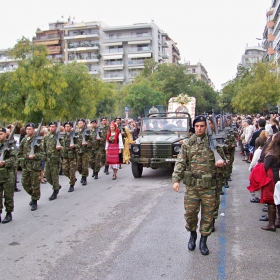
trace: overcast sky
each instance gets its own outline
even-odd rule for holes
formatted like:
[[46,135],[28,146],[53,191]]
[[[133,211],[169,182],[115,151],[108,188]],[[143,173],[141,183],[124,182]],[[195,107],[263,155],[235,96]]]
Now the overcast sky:
[[87,21],[102,21],[111,26],[148,22],[152,20],[176,42],[181,54],[181,62],[188,61],[192,63],[201,62],[205,67],[216,88],[220,89],[221,85],[235,76],[237,66],[245,49],[246,45],[255,46],[262,42],[255,39],[262,38],[263,31],[266,23],[266,12],[271,4],[272,0],[152,0],[66,0],[0,0],[1,6],[0,29],[0,49],[12,47],[22,36],[32,39],[38,26],[42,30],[48,29],[48,23],[63,19],[66,20],[69,16],[74,17],[76,22]]

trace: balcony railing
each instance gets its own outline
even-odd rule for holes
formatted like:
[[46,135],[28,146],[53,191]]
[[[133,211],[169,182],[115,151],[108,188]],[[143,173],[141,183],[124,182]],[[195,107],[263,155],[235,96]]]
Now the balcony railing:
[[108,50],[103,50],[103,53],[107,53],[105,54],[110,53],[122,53],[123,52],[123,48],[119,48],[117,49],[108,49],[110,50],[106,49]]
[[275,6],[275,8],[272,15],[271,19],[274,19],[276,15],[278,9],[279,3],[280,5],[280,0],[277,0]]
[[138,59],[136,60],[129,60],[128,63],[129,65],[133,65],[144,64],[144,59]]
[[116,65],[123,65],[123,61],[111,61],[107,60],[104,64],[105,66]]
[[100,59],[96,56],[69,56],[68,59],[69,61],[80,60],[85,60]]
[[105,37],[104,39],[108,40],[109,38],[109,40],[113,39],[111,40],[115,39],[113,40],[118,39],[127,39],[134,38],[132,39],[139,38],[152,37],[152,34],[150,33],[145,33],[147,34],[139,35],[141,34],[135,35],[137,34],[130,35],[124,36],[126,35],[121,35],[117,36],[119,35],[109,36]]
[[137,52],[140,51],[138,52],[143,51],[151,51],[152,49],[152,47],[150,46],[146,47],[134,47],[129,49],[128,52]]
[[37,37],[35,37],[34,36],[33,41],[42,41],[50,39],[54,40],[55,39],[62,39],[62,35],[60,34],[51,34],[49,35],[43,35],[43,36],[41,35]]
[[278,46],[278,44],[280,40],[280,31],[279,31],[276,37],[273,42],[273,48],[275,51],[277,44]]
[[124,76],[124,74],[122,73],[112,73],[108,74],[110,73],[106,74],[108,73],[104,74],[104,78],[123,78]]
[[85,47],[99,47],[99,44],[97,43],[92,44],[90,43],[85,43],[75,44],[69,43],[68,45],[68,49],[74,48]]

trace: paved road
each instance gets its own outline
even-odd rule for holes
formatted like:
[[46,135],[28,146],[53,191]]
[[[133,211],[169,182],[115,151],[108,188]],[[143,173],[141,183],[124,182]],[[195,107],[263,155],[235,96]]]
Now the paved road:
[[1,250],[0,263],[0,279],[96,279],[117,280],[176,279],[279,279],[280,229],[276,233],[261,231],[260,226],[266,222],[259,222],[262,205],[248,202],[251,197],[246,188],[248,184],[248,164],[241,161],[241,157],[236,153],[233,180],[222,199],[220,212],[226,214],[219,217],[216,226],[217,231],[210,236],[208,243],[210,256],[202,256],[197,248],[193,253],[187,250],[188,235],[184,229],[183,204],[184,188],[182,184],[180,193],[173,192],[171,185],[171,170],[161,169],[156,170],[144,169],[143,177],[139,179],[133,178],[129,164],[119,171],[117,180],[111,180],[111,173],[108,177],[100,171],[100,179],[96,180],[90,177],[87,186],[77,185],[74,193],[68,193],[68,182],[65,176],[61,176],[60,180],[63,187],[56,201],[47,201],[52,192],[49,184],[42,185],[42,194],[37,211],[31,212],[28,204],[30,199],[24,190],[15,194],[15,203],[16,207],[11,224],[0,224],[0,246]]

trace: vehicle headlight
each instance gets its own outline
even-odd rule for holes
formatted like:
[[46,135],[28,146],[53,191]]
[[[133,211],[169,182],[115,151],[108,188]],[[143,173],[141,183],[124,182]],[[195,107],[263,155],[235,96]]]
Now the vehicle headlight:
[[174,151],[177,153],[179,153],[181,148],[180,146],[174,146]]
[[138,146],[134,146],[133,148],[133,152],[136,153],[140,152],[139,151],[139,147]]

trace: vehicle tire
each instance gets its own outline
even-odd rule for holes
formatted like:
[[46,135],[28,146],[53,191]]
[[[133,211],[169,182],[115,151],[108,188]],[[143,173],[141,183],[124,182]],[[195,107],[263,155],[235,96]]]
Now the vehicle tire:
[[143,166],[144,165],[133,162],[131,162],[132,173],[135,178],[140,178],[142,176],[143,170]]

